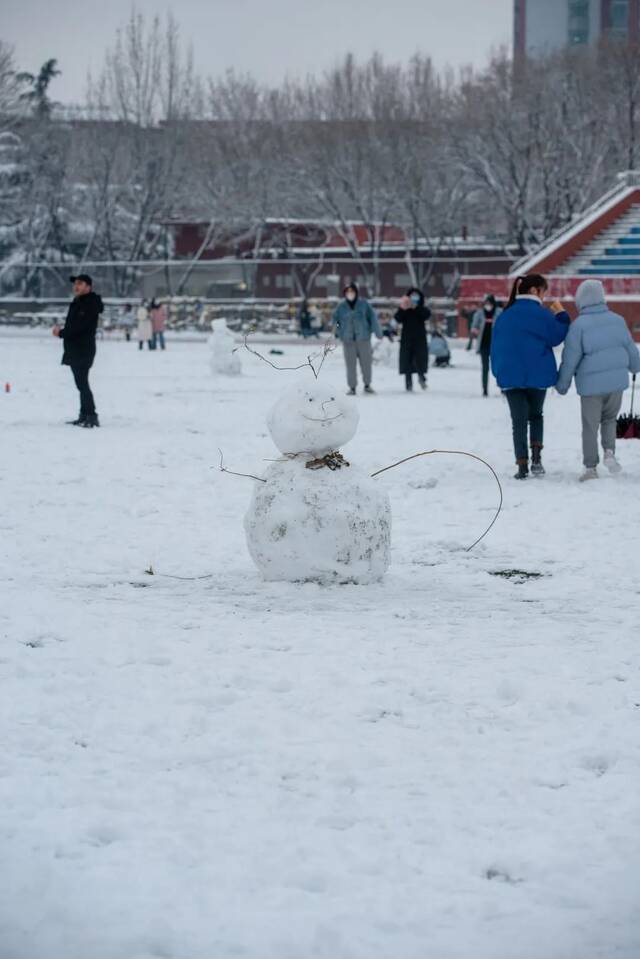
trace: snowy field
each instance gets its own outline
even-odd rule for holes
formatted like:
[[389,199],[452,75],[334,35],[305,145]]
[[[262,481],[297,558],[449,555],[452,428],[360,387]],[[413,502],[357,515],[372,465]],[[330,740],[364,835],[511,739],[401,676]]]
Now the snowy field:
[[[640,441],[620,444],[623,475],[580,485],[579,408],[575,394],[547,399],[546,479],[515,483],[507,407],[499,394],[482,400],[477,356],[455,349],[455,368],[430,370],[429,391],[406,395],[394,370],[376,368],[376,397],[357,397],[362,422],[346,455],[372,471],[414,451],[443,446],[471,450],[490,460],[504,479],[505,509],[493,532],[471,554],[463,551],[490,522],[498,491],[486,468],[463,458],[428,457],[379,477],[392,496],[393,528],[392,570],[379,586],[326,587],[262,583],[246,551],[242,522],[253,482],[217,471],[219,446],[230,469],[259,473],[277,453],[265,428],[265,411],[291,378],[245,354],[242,378],[212,381],[205,344],[170,341],[166,353],[139,353],[135,343],[101,343],[92,382],[103,427],[92,432],[63,425],[77,410],[76,392],[53,337],[0,335],[0,380],[13,388],[0,396],[0,672],[0,959],[636,959],[640,954],[640,681],[638,670]],[[321,374],[343,386],[342,356],[333,355]],[[304,358],[302,345],[285,345],[284,364]],[[542,575],[525,579],[492,575],[515,569]]]

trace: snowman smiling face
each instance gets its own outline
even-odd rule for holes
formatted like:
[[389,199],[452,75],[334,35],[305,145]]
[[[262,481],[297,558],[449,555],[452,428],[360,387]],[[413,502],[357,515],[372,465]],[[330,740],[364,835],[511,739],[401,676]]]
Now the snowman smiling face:
[[281,395],[269,413],[267,420],[269,430],[275,444],[282,454],[309,453],[320,455],[336,451],[352,439],[356,432],[359,418],[355,403],[340,394],[331,384],[317,383],[294,386]]

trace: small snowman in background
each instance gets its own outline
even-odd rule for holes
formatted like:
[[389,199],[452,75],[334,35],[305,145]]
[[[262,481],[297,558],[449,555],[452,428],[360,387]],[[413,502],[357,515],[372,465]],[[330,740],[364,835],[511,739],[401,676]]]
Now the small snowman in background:
[[210,352],[210,367],[214,376],[221,375],[237,376],[241,374],[242,370],[241,360],[236,348],[235,338],[227,326],[226,319],[220,318],[211,321],[212,333],[208,341]]
[[365,473],[344,458],[339,449],[355,436],[359,419],[356,404],[330,383],[300,382],[282,394],[268,414],[267,423],[270,434],[282,457],[269,465],[263,478],[259,477],[244,521],[249,552],[265,579],[272,581],[367,584],[381,580],[390,564],[391,510],[388,494]]

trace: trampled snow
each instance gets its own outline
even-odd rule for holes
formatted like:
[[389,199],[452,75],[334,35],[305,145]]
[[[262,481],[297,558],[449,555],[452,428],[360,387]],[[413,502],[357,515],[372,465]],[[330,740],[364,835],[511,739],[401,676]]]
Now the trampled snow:
[[[465,550],[490,522],[496,503],[496,483],[482,465],[460,457],[426,457],[380,476],[393,508],[392,565],[383,582],[369,587],[264,583],[248,555],[242,523],[254,481],[218,472],[220,446],[229,469],[260,474],[275,451],[264,420],[287,377],[247,353],[242,377],[211,379],[206,344],[168,341],[167,352],[138,351],[135,343],[101,342],[93,380],[102,429],[87,431],[64,425],[78,411],[70,371],[59,366],[60,346],[50,335],[0,335],[0,385],[10,380],[12,392],[0,394],[0,649],[2,750],[0,757],[0,956],[4,959],[576,959],[635,959],[640,953],[640,733],[638,534],[640,442],[619,444],[624,474],[580,485],[578,398],[548,396],[545,480],[514,482],[507,406],[499,395],[481,399],[479,362],[473,354],[453,350],[454,369],[430,369],[428,393],[407,394],[393,369],[375,368],[376,396],[357,398],[361,421],[347,457],[368,473],[421,449],[462,448],[486,457],[504,478],[505,510],[490,536],[469,554]],[[304,346],[285,344],[283,362],[304,360]],[[338,353],[326,362],[326,376],[343,381]]]

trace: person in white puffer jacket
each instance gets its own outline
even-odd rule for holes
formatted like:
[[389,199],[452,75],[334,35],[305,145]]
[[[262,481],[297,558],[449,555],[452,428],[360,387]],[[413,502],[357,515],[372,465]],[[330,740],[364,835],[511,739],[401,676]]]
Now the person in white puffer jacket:
[[137,337],[139,344],[139,349],[142,350],[146,340],[149,349],[153,349],[153,331],[152,322],[149,310],[145,302],[142,302],[138,308],[136,316],[137,322]]
[[635,375],[640,371],[640,354],[623,317],[610,311],[607,306],[603,284],[598,280],[586,280],[576,289],[575,300],[579,313],[578,318],[572,323],[566,339],[556,387],[559,394],[567,394],[574,376],[577,390],[581,398],[583,459],[585,470],[580,480],[597,479],[599,428],[604,454],[604,465],[613,473],[620,472],[621,467],[615,456],[616,434],[616,421],[622,402],[623,391],[629,387],[629,372]]

